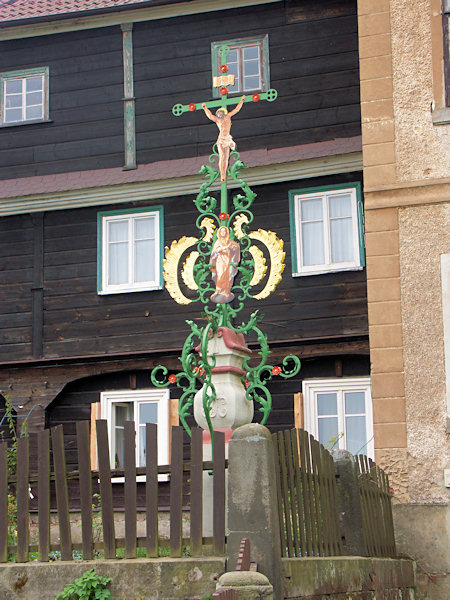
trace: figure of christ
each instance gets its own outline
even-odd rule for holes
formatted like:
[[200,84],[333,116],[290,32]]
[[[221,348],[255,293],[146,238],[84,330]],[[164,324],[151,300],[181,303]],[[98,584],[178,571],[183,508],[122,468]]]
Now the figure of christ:
[[222,183],[226,180],[226,176],[228,165],[230,149],[234,150],[236,145],[230,133],[231,127],[231,117],[235,115],[241,109],[246,97],[244,94],[237,105],[232,111],[228,112],[225,107],[221,107],[216,111],[215,115],[207,108],[206,104],[202,103],[202,107],[207,117],[211,120],[216,123],[219,130],[219,134],[217,140],[217,147],[219,155],[219,169]]
[[233,300],[234,294],[230,291],[237,271],[237,267],[230,263],[238,264],[240,260],[240,248],[238,243],[230,239],[229,229],[224,225],[218,228],[217,238],[212,250],[210,260],[212,275],[213,280],[216,286],[216,290],[211,296],[211,300],[216,303],[227,303]]

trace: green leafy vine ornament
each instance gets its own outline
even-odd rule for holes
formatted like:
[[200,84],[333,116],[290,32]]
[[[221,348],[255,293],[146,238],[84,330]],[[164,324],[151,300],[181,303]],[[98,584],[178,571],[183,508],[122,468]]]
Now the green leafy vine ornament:
[[[250,230],[254,218],[251,209],[256,195],[240,174],[248,167],[241,159],[231,134],[231,118],[240,111],[244,103],[276,100],[276,90],[254,94],[250,97],[228,98],[227,85],[234,85],[234,78],[226,64],[229,48],[225,46],[220,49],[220,76],[214,78],[214,85],[219,88],[221,100],[201,104],[175,105],[172,112],[177,116],[203,108],[206,116],[218,126],[219,134],[208,163],[199,172],[205,179],[194,202],[199,214],[196,223],[199,236],[184,236],[165,249],[164,276],[167,290],[176,302],[185,305],[198,301],[203,307],[204,326],[200,326],[192,321],[187,321],[191,331],[186,338],[180,358],[182,370],[170,374],[165,366],[159,365],[151,372],[151,381],[156,387],[178,386],[182,391],[179,401],[179,420],[190,436],[188,418],[193,414],[198,424],[213,436],[214,429],[235,427],[252,421],[255,404],[262,414],[261,423],[265,425],[273,406],[268,384],[274,376],[294,377],[300,370],[300,359],[294,355],[286,356],[280,365],[267,364],[270,353],[267,337],[258,326],[263,317],[256,310],[247,321],[236,326],[235,321],[248,298],[260,300],[270,295],[279,283],[284,267],[283,241],[273,232],[261,229]],[[254,352],[247,347],[245,335],[255,334],[260,348],[255,366]],[[232,199],[232,212],[228,213],[228,179],[239,189]],[[214,115],[209,108],[217,108]],[[220,201],[215,197],[220,192]]]

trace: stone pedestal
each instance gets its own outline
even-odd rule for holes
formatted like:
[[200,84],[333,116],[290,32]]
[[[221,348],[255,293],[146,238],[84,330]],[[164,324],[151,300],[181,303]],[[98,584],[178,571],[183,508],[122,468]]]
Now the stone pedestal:
[[[240,426],[251,422],[253,417],[253,403],[245,398],[246,391],[242,382],[245,372],[242,368],[244,358],[251,355],[251,351],[246,346],[244,336],[235,332],[229,328],[221,327],[208,343],[208,359],[211,363],[211,356],[216,358],[215,366],[212,370],[212,382],[216,392],[216,397],[211,404],[210,415],[213,429],[234,429]],[[194,418],[200,427],[207,431],[208,427],[203,408],[203,388],[196,393],[194,400]]]

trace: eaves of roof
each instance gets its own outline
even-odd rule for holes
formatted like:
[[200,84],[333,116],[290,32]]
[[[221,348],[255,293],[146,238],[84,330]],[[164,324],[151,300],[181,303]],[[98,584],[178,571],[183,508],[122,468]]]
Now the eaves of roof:
[[32,1],[26,0],[0,0],[0,28],[54,21],[71,18],[75,18],[119,12],[130,9],[164,5],[187,2],[192,0],[65,0],[61,1],[53,0],[36,0]]
[[266,4],[284,1],[282,0],[222,0],[218,1],[208,0],[142,0],[144,1],[130,4],[121,4],[98,9],[78,12],[70,12],[32,18],[9,20],[1,21],[1,9],[0,13],[0,40],[18,39],[46,35],[118,25],[125,23],[131,23],[212,12],[249,6]]

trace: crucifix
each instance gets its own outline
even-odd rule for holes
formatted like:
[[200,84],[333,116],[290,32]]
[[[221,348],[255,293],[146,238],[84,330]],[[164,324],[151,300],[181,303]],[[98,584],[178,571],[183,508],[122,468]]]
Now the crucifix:
[[[227,85],[234,86],[235,75],[228,73],[227,57],[230,51],[229,47],[225,45],[218,48],[218,52],[221,62],[219,69],[221,75],[213,77],[213,87],[219,88],[220,99],[201,103],[191,103],[187,105],[177,104],[173,106],[172,112],[175,116],[179,116],[188,111],[193,112],[199,109],[203,109],[207,117],[218,125],[219,133],[216,144],[219,157],[219,169],[221,181],[221,212],[227,214],[228,210],[227,191],[227,179],[230,150],[235,150],[236,145],[230,133],[231,125],[231,117],[241,110],[244,103],[265,100],[271,102],[277,99],[277,93],[276,89],[270,89],[266,92],[258,92],[249,96],[243,95],[239,98],[235,97],[229,98]],[[228,111],[226,107],[236,105],[234,109]],[[215,115],[211,112],[210,108],[217,108]]]

